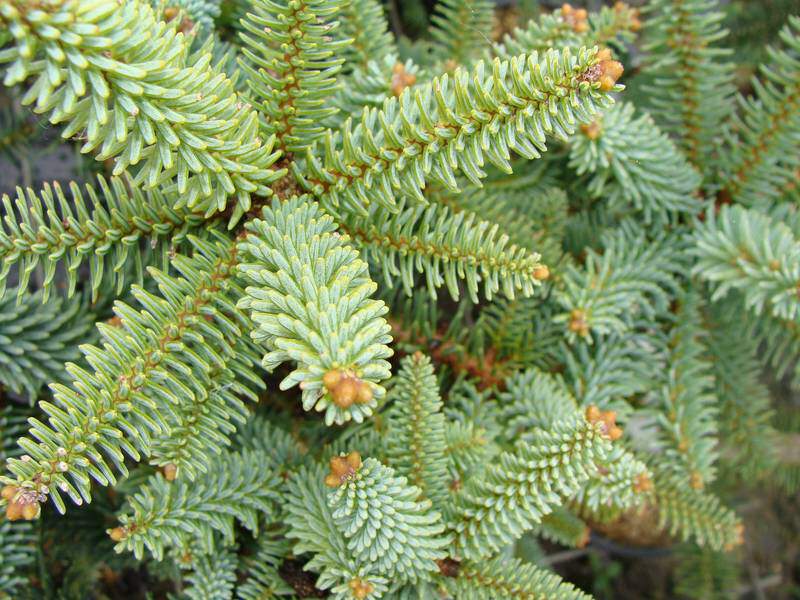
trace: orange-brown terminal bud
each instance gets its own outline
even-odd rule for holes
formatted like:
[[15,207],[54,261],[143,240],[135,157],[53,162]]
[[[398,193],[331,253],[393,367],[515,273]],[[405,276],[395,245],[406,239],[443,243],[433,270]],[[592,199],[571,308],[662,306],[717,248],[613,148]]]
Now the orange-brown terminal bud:
[[593,141],[599,139],[602,132],[602,127],[598,121],[592,121],[591,123],[582,125],[580,127],[582,133],[589,139]]
[[119,542],[123,540],[127,537],[127,530],[120,526],[119,526],[109,531],[109,537],[115,542]]
[[178,467],[173,463],[169,463],[163,467],[163,472],[164,476],[167,481],[174,481],[177,476]]
[[542,281],[547,280],[550,276],[549,268],[545,265],[541,265],[536,267],[533,271],[533,276],[535,280]]
[[412,73],[407,72],[404,64],[399,62],[393,65],[391,83],[390,88],[393,95],[399,97],[406,88],[412,86],[416,81],[416,75]]
[[573,309],[570,314],[570,320],[568,326],[569,330],[584,337],[588,336],[589,330],[585,312],[579,309]]
[[362,462],[360,454],[354,451],[345,456],[336,456],[331,458],[330,463],[330,472],[325,479],[325,484],[330,487],[337,487],[341,485],[351,477],[361,468]]
[[0,495],[5,500],[11,502],[18,489],[16,486],[11,485],[7,485],[2,488]]
[[323,385],[330,394],[333,401],[340,408],[349,408],[353,403],[366,404],[372,401],[373,397],[373,392],[368,382],[362,380],[339,369],[332,369],[324,374],[322,378]]
[[612,441],[619,439],[623,435],[623,430],[615,424],[616,415],[616,411],[601,411],[596,405],[591,405],[586,409],[585,416],[587,421],[601,425],[601,431]]
[[570,4],[566,3],[561,6],[561,14],[564,21],[567,24],[577,33],[584,33],[589,30],[588,17],[588,12],[584,9],[574,9]]
[[650,478],[648,473],[644,472],[639,474],[635,479],[634,484],[634,491],[638,493],[645,493],[651,491],[653,488],[653,484]]
[[374,586],[370,583],[357,578],[355,578],[348,583],[353,597],[358,600],[365,600],[374,590]]

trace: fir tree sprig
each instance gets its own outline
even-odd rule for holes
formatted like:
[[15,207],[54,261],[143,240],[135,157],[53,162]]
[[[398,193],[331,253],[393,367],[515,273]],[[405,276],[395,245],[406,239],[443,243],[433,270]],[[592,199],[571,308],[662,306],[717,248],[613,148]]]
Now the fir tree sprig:
[[367,258],[381,266],[384,281],[390,286],[398,278],[408,296],[415,286],[415,274],[422,271],[429,291],[435,299],[437,289],[445,284],[452,298],[458,299],[460,294],[458,280],[465,279],[471,300],[477,304],[479,281],[483,282],[484,293],[489,301],[500,290],[507,297],[513,299],[517,290],[527,297],[549,276],[549,269],[539,261],[539,255],[509,243],[508,237],[498,234],[499,227],[466,210],[454,214],[447,207],[432,203],[426,207],[401,200],[392,211],[377,205],[371,205],[366,215],[348,215],[340,223],[341,229],[363,248]]
[[174,209],[175,197],[158,191],[143,192],[127,178],[112,178],[108,181],[98,176],[98,189],[87,183],[84,193],[76,183],[70,183],[68,196],[59,184],[45,185],[39,194],[18,188],[15,201],[4,194],[2,201],[5,209],[0,237],[0,257],[4,265],[0,277],[3,287],[12,267],[17,265],[19,276],[18,294],[24,293],[31,275],[39,265],[44,266],[43,299],[47,298],[54,284],[57,266],[63,265],[67,280],[67,296],[75,293],[81,266],[88,261],[92,294],[95,299],[104,281],[116,284],[117,294],[122,290],[132,263],[135,270],[135,281],[141,284],[148,251],[153,251],[165,266],[170,252],[181,246],[189,232],[197,233],[204,219],[183,209]]
[[190,54],[189,41],[177,31],[177,25],[160,22],[151,6],[142,0],[132,0],[121,5],[112,0],[70,0],[66,2],[47,1],[33,5],[15,0],[4,0],[0,8],[0,18],[13,36],[15,44],[0,53],[0,62],[8,64],[4,80],[7,87],[32,76],[36,79],[22,99],[24,104],[33,104],[37,112],[47,114],[51,124],[65,123],[62,137],[83,136],[82,152],[96,151],[98,160],[115,158],[115,176],[140,163],[133,182],[148,189],[167,184],[177,192],[176,208],[184,206],[208,216],[224,210],[230,197],[234,199],[233,222],[250,208],[252,195],[270,196],[269,184],[282,173],[269,169],[278,156],[271,152],[272,140],[259,138],[257,114],[237,96],[229,79],[210,63],[209,53]]
[[246,18],[241,21],[244,32],[240,35],[243,43],[241,66],[249,76],[248,81],[252,94],[260,103],[261,115],[266,122],[263,128],[265,136],[276,135],[278,149],[284,154],[303,151],[324,133],[319,121],[330,115],[336,109],[324,106],[324,99],[336,90],[336,75],[344,61],[339,52],[351,41],[336,36],[337,21],[335,17],[345,3],[340,0],[292,0],[286,4],[269,0],[253,0]]
[[217,458],[203,481],[191,482],[185,479],[170,481],[159,473],[150,478],[128,501],[128,507],[119,517],[119,525],[108,532],[113,541],[117,542],[116,552],[132,551],[137,558],[143,556],[145,549],[161,561],[166,547],[189,548],[196,554],[206,554],[215,550],[214,533],[221,534],[225,545],[230,545],[234,539],[234,519],[257,535],[259,517],[275,515],[277,479],[271,468],[253,452],[227,453]]
[[608,106],[621,66],[616,62],[598,60],[596,51],[583,48],[576,53],[551,51],[543,54],[521,55],[506,61],[494,60],[490,69],[480,62],[471,73],[461,69],[423,86],[414,86],[396,99],[389,99],[380,111],[365,110],[359,123],[354,126],[346,122],[341,134],[329,132],[324,143],[324,156],[309,155],[303,170],[297,164],[294,171],[301,181],[326,207],[359,210],[373,202],[393,207],[395,190],[424,203],[422,191],[427,181],[434,181],[456,192],[455,171],[459,170],[472,182],[478,184],[485,175],[481,168],[486,160],[509,173],[510,150],[530,159],[541,156],[548,134],[565,139],[578,124],[588,122],[596,112]]
[[305,410],[324,411],[326,423],[342,423],[353,418],[358,423],[370,414],[385,391],[379,383],[389,376],[389,364],[385,359],[392,355],[388,325],[382,316],[387,310],[384,303],[370,298],[376,287],[370,279],[366,263],[360,260],[346,238],[336,233],[332,219],[303,196],[264,208],[260,219],[255,219],[246,225],[250,236],[239,246],[244,259],[239,268],[242,277],[251,283],[238,306],[250,312],[256,327],[250,335],[269,349],[261,364],[270,371],[288,359],[297,363],[297,368],[281,382],[282,390],[300,384]]

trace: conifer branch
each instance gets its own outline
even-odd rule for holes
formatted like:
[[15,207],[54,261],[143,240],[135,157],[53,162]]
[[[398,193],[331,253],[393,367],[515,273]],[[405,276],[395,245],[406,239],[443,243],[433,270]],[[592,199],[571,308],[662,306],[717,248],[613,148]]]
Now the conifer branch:
[[720,299],[734,290],[742,293],[745,306],[756,314],[768,313],[779,319],[796,322],[800,316],[800,241],[787,225],[774,221],[759,211],[738,206],[722,206],[717,215],[713,209],[708,211],[705,221],[697,224],[695,231],[695,247],[692,253],[699,258],[692,271],[702,279],[710,283],[713,289],[712,300]]
[[292,0],[286,4],[268,0],[252,0],[251,11],[241,23],[245,33],[241,33],[243,58],[239,63],[249,76],[248,84],[254,97],[259,101],[262,115],[266,122],[263,128],[265,135],[277,135],[277,147],[284,156],[303,151],[323,134],[319,122],[336,110],[324,105],[324,100],[336,90],[336,76],[344,60],[338,52],[349,44],[350,39],[338,39],[333,36],[339,23],[332,20],[344,4],[343,0]]
[[494,6],[490,0],[443,0],[435,5],[435,10],[431,18],[431,36],[433,40],[433,56],[441,62],[449,61],[449,65],[469,65],[472,58],[482,55],[482,49],[490,45],[494,13]]
[[734,199],[750,206],[763,205],[779,196],[781,187],[797,182],[796,171],[800,166],[797,149],[797,131],[800,126],[800,36],[800,16],[793,16],[780,33],[783,48],[769,48],[769,63],[761,67],[762,80],[754,79],[755,98],[741,99],[742,115],[735,120],[736,132],[730,139],[726,168],[729,174],[728,189]]
[[344,68],[351,70],[361,70],[368,69],[369,64],[381,64],[387,56],[396,54],[396,44],[388,29],[388,24],[384,14],[384,5],[378,0],[351,0],[342,6],[340,10],[340,25],[339,36],[344,39],[352,39],[351,43],[343,47],[341,52],[345,57]]
[[[485,160],[510,173],[510,150],[530,159],[538,157],[545,148],[547,134],[565,139],[579,123],[585,123],[611,102],[608,92],[613,89],[618,71],[608,76],[609,65],[598,60],[596,51],[583,48],[576,53],[551,51],[544,54],[521,55],[508,61],[494,60],[490,74],[481,62],[471,73],[461,69],[404,92],[399,99],[389,99],[381,111],[365,110],[359,123],[354,126],[346,123],[341,134],[328,132],[324,145],[324,158],[309,154],[303,170],[296,166],[295,175],[328,208],[343,207],[347,211],[361,210],[373,201],[392,208],[396,191],[425,203],[421,191],[428,181],[434,181],[453,191],[457,191],[454,172],[459,169],[472,183],[478,184],[485,175],[481,168]],[[600,79],[608,77],[605,91],[601,91]]]
[[335,593],[348,594],[352,592],[351,583],[355,582],[358,588],[371,588],[378,598],[388,587],[388,580],[377,573],[371,562],[361,563],[350,549],[343,532],[336,526],[328,500],[329,488],[325,487],[322,467],[302,467],[290,479],[286,496],[286,522],[289,527],[287,537],[297,540],[292,548],[297,555],[311,553],[312,557],[303,568],[320,574],[315,584],[322,590],[330,590]]
[[648,42],[644,48],[652,54],[647,66],[654,79],[648,89],[651,112],[664,131],[677,136],[691,164],[699,166],[714,164],[721,123],[732,113],[734,88],[732,84],[733,64],[721,61],[730,55],[730,51],[716,45],[728,33],[719,25],[725,16],[717,9],[716,2],[709,0],[654,0],[648,5],[645,35]]
[[[61,513],[66,509],[60,493],[67,493],[76,504],[91,500],[90,479],[107,486],[116,482],[114,471],[126,475],[125,454],[136,460],[150,452],[153,436],[170,431],[169,418],[174,404],[189,403],[206,396],[211,385],[210,374],[216,372],[226,378],[248,370],[257,358],[242,344],[236,342],[249,327],[246,317],[236,311],[233,299],[243,293],[231,278],[237,262],[237,250],[233,242],[221,236],[214,242],[191,239],[196,251],[192,258],[178,257],[172,261],[183,277],[171,277],[153,270],[152,274],[159,283],[161,297],[137,288],[133,294],[144,309],[140,312],[120,301],[115,308],[121,326],[102,324],[98,326],[104,347],[86,346],[82,348],[91,370],[69,364],[68,370],[74,379],[73,387],[53,384],[55,403],[43,402],[39,405],[49,417],[49,423],[33,419],[30,437],[19,440],[27,455],[9,461],[8,467],[17,479],[1,478],[21,492],[39,498],[49,496]],[[236,387],[219,392],[231,395],[242,388]]]
[[683,541],[694,540],[698,545],[714,549],[729,551],[743,542],[744,528],[737,516],[729,509],[721,505],[716,497],[703,491],[692,489],[680,478],[676,480],[673,476],[656,473],[654,484],[654,497],[659,510],[659,522],[662,527],[667,526],[671,534],[680,537]]
[[76,297],[69,300],[61,298],[51,298],[46,303],[42,301],[43,292],[23,297],[21,304],[10,298],[0,301],[0,382],[9,390],[27,395],[33,403],[42,388],[50,382],[66,382],[67,376],[64,364],[71,361],[76,361],[81,357],[78,345],[93,341],[95,315],[91,312],[85,299]]
[[700,322],[700,300],[696,291],[691,290],[679,297],[672,330],[663,344],[666,361],[666,370],[656,390],[655,401],[659,403],[658,418],[660,429],[660,462],[662,470],[674,472],[676,481],[681,477],[693,488],[701,489],[714,480],[716,473],[715,462],[718,458],[717,441],[718,399],[713,395],[714,383],[712,367],[707,358],[706,336]]
[[9,63],[3,83],[9,86],[35,76],[22,103],[33,104],[36,112],[47,114],[51,124],[64,123],[63,137],[81,136],[84,141],[82,152],[97,151],[98,161],[116,157],[114,175],[120,175],[128,168],[142,163],[133,180],[135,184],[151,189],[163,184],[177,192],[176,209],[184,206],[208,216],[224,210],[231,196],[236,202],[231,218],[234,222],[250,208],[252,195],[270,196],[269,184],[281,174],[268,168],[278,156],[271,153],[272,141],[259,138],[256,113],[238,98],[229,79],[210,63],[210,54],[190,55],[187,39],[172,25],[158,20],[152,8],[142,0],[130,0],[121,4],[111,0],[45,0],[32,6],[18,0],[4,0],[0,6],[0,19],[14,37],[13,45],[0,53],[0,63]]
[[634,119],[634,106],[625,102],[615,105],[599,119],[581,129],[582,134],[574,136],[570,154],[570,165],[580,175],[591,173],[587,188],[589,193],[608,202],[610,210],[628,214],[633,209],[643,212],[645,222],[661,224],[675,220],[676,213],[697,213],[701,204],[695,196],[701,183],[701,176],[685,159],[673,142],[657,128],[647,112]]
[[590,331],[602,335],[625,332],[630,326],[625,321],[638,313],[649,316],[666,308],[670,291],[677,288],[677,275],[682,268],[677,262],[676,240],[669,240],[663,236],[651,241],[629,221],[622,223],[616,231],[603,236],[603,254],[588,248],[584,269],[570,266],[564,276],[564,289],[556,291],[559,301],[567,312],[557,316],[556,322],[565,323],[569,339],[574,340],[579,336],[591,342]]
[[465,279],[471,300],[478,303],[478,282],[482,280],[485,295],[489,301],[500,289],[507,298],[513,298],[517,290],[527,297],[549,276],[549,269],[539,262],[539,255],[510,244],[506,235],[498,235],[499,227],[466,211],[452,213],[447,207],[436,204],[425,206],[417,204],[408,205],[404,199],[391,211],[373,203],[366,215],[348,214],[340,222],[341,229],[363,248],[366,259],[371,259],[382,268],[384,282],[390,286],[396,278],[400,279],[406,294],[410,295],[415,285],[415,275],[419,272],[423,273],[429,291],[435,299],[437,289],[444,284],[454,299],[459,297],[458,279]]
[[[420,489],[408,483],[407,479],[396,475],[394,470],[371,458],[362,461],[356,452],[345,457],[331,458],[331,472],[324,482],[332,488],[328,500],[334,522],[347,539],[347,549],[361,564],[370,564],[389,577],[413,581],[427,576],[437,570],[436,560],[445,559],[448,540],[440,513],[432,509],[430,500],[422,498]],[[392,515],[392,519],[383,519],[382,515]]]
[[244,262],[238,267],[242,277],[254,285],[248,287],[239,307],[249,311],[256,326],[250,335],[269,349],[261,364],[270,371],[289,359],[298,365],[281,383],[282,390],[300,384],[304,410],[325,411],[326,424],[341,423],[351,419],[360,422],[372,413],[377,398],[386,392],[378,383],[389,376],[389,365],[385,359],[392,355],[388,325],[382,316],[387,310],[383,303],[369,298],[377,286],[369,279],[367,264],[359,259],[346,238],[336,233],[332,219],[304,197],[264,207],[261,218],[247,223],[248,239],[239,246]]
[[446,497],[447,468],[445,422],[437,381],[429,358],[418,352],[401,360],[401,369],[397,375],[390,397],[395,401],[386,413],[387,459],[398,474],[407,478],[410,484],[420,488],[423,497],[431,501],[434,507],[441,510]]
[[174,207],[175,197],[157,191],[143,192],[127,178],[112,178],[109,182],[98,176],[98,190],[88,183],[85,187],[85,195],[76,183],[70,183],[68,196],[58,183],[46,184],[39,194],[17,188],[17,198],[13,201],[5,194],[2,199],[5,210],[0,231],[0,259],[3,265],[0,278],[3,288],[13,265],[18,265],[19,281],[18,294],[24,293],[30,276],[39,265],[44,266],[43,300],[47,299],[54,282],[57,266],[63,265],[68,285],[67,296],[74,294],[81,265],[89,261],[92,296],[95,300],[104,280],[116,285],[117,293],[122,290],[131,262],[136,270],[136,283],[141,283],[148,250],[160,254],[163,268],[167,263],[168,253],[181,245],[189,232],[196,231],[204,221],[202,217]]
[[456,501],[456,507],[449,526],[456,535],[455,547],[458,555],[474,559],[488,556],[521,536],[567,498],[573,496],[596,468],[595,462],[603,462],[611,447],[609,440],[610,430],[604,421],[588,421],[580,414],[574,414],[545,430],[536,430],[530,442],[519,442],[514,451],[502,453],[485,471],[470,478]]
[[109,531],[117,552],[132,551],[137,558],[142,558],[145,548],[158,560],[162,559],[166,546],[181,548],[199,546],[194,552],[204,554],[214,551],[214,532],[221,534],[226,545],[230,545],[234,538],[234,519],[257,535],[259,516],[275,516],[277,480],[273,471],[254,453],[243,452],[226,454],[215,459],[207,477],[197,483],[184,480],[169,481],[160,474],[151,477],[128,501],[128,506],[119,518],[120,525]]
[[497,557],[486,561],[466,561],[458,564],[456,576],[443,578],[444,585],[454,597],[476,600],[588,600],[591,598],[563,580],[557,575],[531,564],[524,563],[516,558]]

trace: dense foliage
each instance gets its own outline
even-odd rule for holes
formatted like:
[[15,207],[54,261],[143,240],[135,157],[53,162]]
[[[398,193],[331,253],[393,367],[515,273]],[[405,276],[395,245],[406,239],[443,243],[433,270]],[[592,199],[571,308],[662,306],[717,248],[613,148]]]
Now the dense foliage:
[[[747,535],[729,490],[755,484],[797,491],[799,453],[791,449],[800,421],[766,385],[765,373],[800,388],[800,223],[797,188],[800,171],[800,16],[790,17],[763,55],[748,95],[740,93],[735,60],[725,46],[724,15],[713,0],[650,0],[641,11],[619,2],[594,14],[568,4],[503,29],[488,0],[440,0],[424,37],[393,37],[379,0],[0,0],[0,66],[12,99],[0,148],[23,152],[32,121],[23,106],[94,160],[96,180],[24,187],[2,198],[0,334],[0,456],[4,462],[0,532],[0,597],[130,597],[412,599],[584,598],[588,595],[547,568],[540,541],[581,548],[598,535],[633,544],[674,544],[700,574],[680,578],[679,593],[703,598],[735,584],[730,559]],[[137,585],[119,580],[131,571],[140,575]]]

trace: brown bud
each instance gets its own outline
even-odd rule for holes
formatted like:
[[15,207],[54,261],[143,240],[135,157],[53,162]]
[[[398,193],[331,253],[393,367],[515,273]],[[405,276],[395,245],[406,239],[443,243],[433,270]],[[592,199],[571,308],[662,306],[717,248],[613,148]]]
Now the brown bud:
[[623,430],[615,424],[616,415],[616,411],[602,411],[594,405],[590,405],[586,410],[585,415],[586,420],[592,423],[600,425],[601,432],[612,441],[619,439],[623,434]]
[[332,369],[324,374],[322,378],[323,385],[326,389],[331,390],[340,382],[344,375],[342,371],[338,369]]
[[40,506],[38,502],[34,502],[23,505],[22,511],[22,515],[25,520],[31,520],[36,519],[39,515],[41,511]]
[[585,21],[577,21],[573,26],[573,30],[577,33],[585,33],[590,30],[589,29],[589,24]]
[[634,490],[638,493],[645,493],[651,491],[653,488],[653,484],[650,478],[648,473],[644,472],[639,474],[635,479],[634,484]]
[[704,483],[701,475],[698,471],[693,471],[690,476],[690,486],[694,489],[699,490],[704,488]]
[[12,499],[17,492],[18,488],[12,485],[7,485],[2,488],[2,492],[0,492],[1,497],[11,503]]
[[590,124],[581,125],[581,130],[584,135],[591,140],[597,140],[600,136],[602,132],[602,128],[599,122],[593,120]]
[[394,96],[399,97],[406,88],[412,86],[416,81],[416,75],[412,73],[408,73],[403,63],[398,62],[392,68],[391,91]]
[[550,276],[549,268],[545,265],[540,265],[535,268],[533,272],[533,276],[535,280],[542,281],[547,280]]
[[619,62],[614,60],[604,61],[602,65],[604,74],[612,78],[616,82],[620,78],[624,71],[623,65]]
[[374,590],[374,586],[370,583],[357,578],[350,581],[349,584],[353,597],[357,600],[365,600]]
[[613,60],[611,49],[607,48],[601,48],[597,53],[596,57],[598,61],[602,62],[603,61]]
[[352,377],[345,377],[335,385],[331,391],[331,395],[334,403],[341,408],[348,408],[354,403],[358,395],[359,387],[358,380]]
[[613,90],[615,86],[616,81],[609,76],[604,75],[599,78],[600,86],[600,90],[608,92]]
[[359,384],[357,393],[356,402],[360,404],[367,404],[371,402],[373,398],[373,392],[370,385],[364,381],[360,381]]
[[564,3],[561,7],[561,12],[562,16],[568,16],[572,14],[574,9],[573,8],[569,3]]
[[127,533],[126,529],[120,526],[113,529],[109,532],[110,538],[115,542],[119,542],[123,540],[127,537]]
[[361,456],[358,452],[354,451],[345,456],[336,456],[331,458],[330,463],[330,472],[325,479],[325,484],[330,487],[337,487],[355,474],[360,468],[362,464]]
[[164,476],[167,481],[174,481],[177,476],[178,467],[173,463],[169,463],[163,467],[163,472]]
[[23,511],[24,505],[16,502],[12,502],[7,506],[6,511],[6,518],[10,521],[16,521],[25,517]]
[[165,8],[163,12],[164,20],[168,22],[169,21],[176,17],[179,11],[178,8],[170,6],[170,7]]

